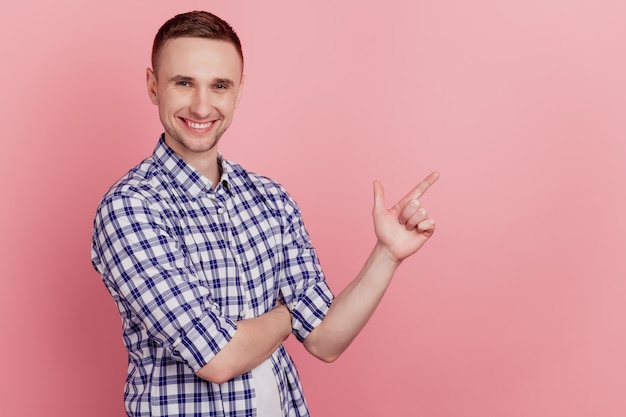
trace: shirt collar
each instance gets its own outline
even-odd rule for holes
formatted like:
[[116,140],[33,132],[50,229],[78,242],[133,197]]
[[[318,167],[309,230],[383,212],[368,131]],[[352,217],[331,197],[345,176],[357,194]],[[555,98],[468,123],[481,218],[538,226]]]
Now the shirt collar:
[[222,187],[230,196],[234,196],[231,177],[232,179],[234,176],[234,171],[232,165],[228,161],[224,159],[220,152],[218,155],[218,163],[221,168],[221,173],[220,184],[217,188]]
[[[175,183],[179,185],[183,191],[191,197],[196,198],[203,192],[213,193],[213,185],[211,181],[198,172],[188,164],[165,143],[164,135],[161,135],[153,154],[154,160],[165,169],[166,172],[171,176]],[[216,193],[222,187],[228,194],[232,195],[229,178],[232,168],[223,158],[220,153],[217,160],[221,167],[221,173],[220,183],[216,189]]]

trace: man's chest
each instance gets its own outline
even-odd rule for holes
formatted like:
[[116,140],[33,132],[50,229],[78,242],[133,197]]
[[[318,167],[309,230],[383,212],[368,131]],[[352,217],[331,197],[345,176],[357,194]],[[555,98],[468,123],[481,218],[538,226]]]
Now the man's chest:
[[251,201],[245,201],[235,198],[218,198],[207,196],[193,201],[179,202],[175,203],[176,211],[171,213],[169,219],[176,238],[198,278],[210,290],[213,300],[221,306],[224,314],[234,319],[241,319],[241,315],[252,309],[254,315],[262,314],[274,305],[279,288],[278,277],[283,255],[281,219],[264,205]]

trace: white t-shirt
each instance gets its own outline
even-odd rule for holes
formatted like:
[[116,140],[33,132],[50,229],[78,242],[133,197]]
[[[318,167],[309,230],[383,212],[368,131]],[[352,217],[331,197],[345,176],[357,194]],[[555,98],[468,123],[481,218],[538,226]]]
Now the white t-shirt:
[[277,382],[273,372],[272,365],[269,358],[251,371],[254,386],[256,394],[257,410],[257,417],[278,417],[282,416],[282,410]]
[[[270,358],[268,358],[251,371],[252,375],[252,382],[255,389],[256,397],[257,417],[279,417],[283,415],[277,381],[274,375]],[[250,308],[246,313],[246,318],[250,318]]]

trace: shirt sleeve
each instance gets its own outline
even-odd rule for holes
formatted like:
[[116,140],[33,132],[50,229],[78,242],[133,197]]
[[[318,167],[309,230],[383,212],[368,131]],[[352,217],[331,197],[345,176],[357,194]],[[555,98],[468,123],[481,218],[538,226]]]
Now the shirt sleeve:
[[102,275],[106,285],[116,301],[124,319],[132,322],[131,326],[141,326],[150,339],[167,349],[174,359],[188,364],[195,372],[207,363],[230,341],[236,330],[236,324],[222,315],[219,305],[212,300],[209,289],[199,280],[191,263],[175,237],[170,226],[156,203],[148,204],[145,198],[118,194],[106,197],[99,207],[94,224],[92,251],[92,261],[94,266]]
[[292,313],[292,330],[297,339],[302,342],[323,319],[326,315],[334,297],[326,282],[317,254],[311,243],[310,238],[302,220],[299,207],[290,197],[286,197],[285,231],[283,237],[283,267],[280,272],[280,290],[286,302]]

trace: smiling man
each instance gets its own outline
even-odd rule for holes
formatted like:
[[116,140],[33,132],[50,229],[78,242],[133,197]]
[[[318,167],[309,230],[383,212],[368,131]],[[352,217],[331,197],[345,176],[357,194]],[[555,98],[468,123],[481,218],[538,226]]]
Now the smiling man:
[[130,355],[125,390],[125,403],[128,416],[223,416],[292,417],[309,415],[297,371],[282,343],[291,333],[315,356],[330,363],[341,355],[371,317],[400,263],[415,252],[434,234],[434,223],[418,200],[439,175],[431,174],[389,210],[385,208],[382,186],[375,181],[373,217],[377,243],[358,276],[336,297],[331,293],[301,218],[300,210],[281,185],[223,158],[218,149],[220,139],[231,123],[244,86],[243,57],[240,40],[228,23],[207,12],[192,12],[175,16],[161,27],[154,40],[151,69],[147,69],[147,88],[151,101],[157,106],[164,131],[152,155],[113,185],[100,203],[95,217],[91,259],[116,303],[122,317],[124,343]]

